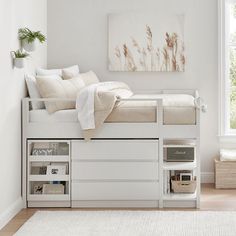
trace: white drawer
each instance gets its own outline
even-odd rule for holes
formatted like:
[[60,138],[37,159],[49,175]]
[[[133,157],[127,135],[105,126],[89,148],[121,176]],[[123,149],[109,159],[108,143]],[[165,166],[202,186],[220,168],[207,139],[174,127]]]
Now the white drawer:
[[159,186],[158,182],[101,182],[99,183],[72,183],[72,201],[85,200],[159,200]]
[[72,180],[158,180],[158,162],[85,162],[73,161],[72,168]]
[[71,145],[72,153],[72,159],[89,160],[123,160],[121,159],[138,160],[140,159],[145,160],[158,160],[158,140],[93,140],[86,142],[83,140],[74,140]]

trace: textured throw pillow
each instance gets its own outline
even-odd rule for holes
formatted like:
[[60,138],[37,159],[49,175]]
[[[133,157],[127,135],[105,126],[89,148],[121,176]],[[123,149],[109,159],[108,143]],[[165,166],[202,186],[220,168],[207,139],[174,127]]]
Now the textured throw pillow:
[[99,83],[99,80],[95,73],[92,71],[90,71],[85,73],[81,73],[77,76],[73,78],[79,78],[84,81],[86,87],[87,86],[93,84]]
[[62,69],[42,69],[40,68],[36,69],[36,75],[41,76],[55,75],[59,75],[62,76],[62,70],[66,70],[66,72],[71,73],[75,73],[75,71],[77,72],[76,75],[79,73],[79,69],[78,65],[76,65]]
[[[62,80],[59,75],[58,78],[54,79],[50,79],[44,76],[37,76],[36,79],[37,79],[37,83],[39,90],[40,93],[43,98],[67,98],[76,100],[77,94],[81,89],[85,87],[83,80],[77,77],[73,78],[69,80]],[[52,113],[59,110],[70,109],[74,109],[75,107],[75,101],[69,102],[58,101],[54,102],[45,102],[45,104],[46,108],[49,113]]]
[[[31,75],[27,75],[26,73],[25,78],[26,82],[28,91],[30,98],[41,98],[41,96],[38,89],[35,76]],[[44,109],[45,107],[44,103],[42,102],[31,102],[32,107],[34,110],[39,109]]]
[[78,75],[79,73],[79,69],[78,65],[76,65],[74,66],[62,69],[62,78],[66,80],[70,79]]

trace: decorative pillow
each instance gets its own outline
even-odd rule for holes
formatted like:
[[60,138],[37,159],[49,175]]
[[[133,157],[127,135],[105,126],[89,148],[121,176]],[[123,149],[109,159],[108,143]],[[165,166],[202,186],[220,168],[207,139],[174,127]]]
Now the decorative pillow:
[[[69,80],[62,80],[60,76],[56,76],[59,78],[54,79],[50,79],[44,76],[37,76],[36,79],[37,79],[37,83],[39,90],[40,93],[43,98],[67,98],[76,100],[77,94],[81,89],[85,87],[83,80],[77,77],[73,78]],[[70,109],[74,109],[75,107],[75,101],[71,102],[56,101],[57,102],[45,102],[45,104],[46,108],[49,113],[52,113],[59,110]]]
[[[41,98],[41,96],[38,90],[38,89],[35,76],[31,75],[27,75],[26,73],[25,78],[26,82],[28,91],[30,98]],[[31,102],[32,107],[34,110],[39,109],[44,109],[45,107],[45,106],[43,102]]]
[[37,68],[36,71],[36,75],[41,76],[57,75],[62,76],[62,69],[45,69]]
[[71,73],[75,73],[75,71],[78,72],[78,73],[75,74],[77,75],[79,72],[79,68],[78,65],[76,65],[62,69],[42,69],[40,68],[36,69],[36,75],[43,76],[54,75],[58,75],[62,76],[62,70],[66,70],[66,72]]
[[72,67],[62,69],[62,78],[66,80],[70,79],[78,75],[79,75],[79,69],[78,65],[74,65],[76,66],[70,66]]
[[93,84],[99,83],[99,80],[95,73],[92,71],[90,71],[85,73],[81,73],[77,76],[73,78],[79,78],[83,80],[85,84],[85,86],[87,86]]

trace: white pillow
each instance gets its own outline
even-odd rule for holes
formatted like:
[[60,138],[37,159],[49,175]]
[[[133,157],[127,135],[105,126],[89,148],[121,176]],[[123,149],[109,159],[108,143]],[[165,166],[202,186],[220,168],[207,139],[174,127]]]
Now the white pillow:
[[78,75],[79,73],[79,69],[78,65],[74,65],[76,66],[72,66],[67,68],[62,69],[62,78],[66,80],[69,79],[70,79]]
[[[56,76],[59,77],[55,79],[51,79],[44,76],[37,76],[36,79],[37,79],[37,83],[39,90],[40,93],[43,98],[70,98],[76,100],[77,94],[81,89],[85,87],[83,80],[77,77],[67,80],[62,80],[60,76]],[[46,108],[49,113],[52,113],[59,110],[70,109],[74,109],[75,107],[75,101],[71,102],[55,101],[57,102],[45,102],[45,104]]]
[[[36,70],[36,75],[43,76],[54,75],[58,75],[62,76],[62,71],[63,69],[44,69],[39,68],[37,69]],[[68,72],[72,72],[72,73],[76,70],[77,70],[79,74],[79,69],[78,65],[75,65],[70,67],[64,68],[65,71],[66,70]]]
[[61,76],[62,74],[62,69],[45,69],[37,68],[36,71],[36,75],[43,76],[53,75],[57,75]]
[[[38,90],[38,89],[35,76],[31,75],[27,75],[26,73],[25,78],[26,82],[28,91],[30,98],[41,98],[41,96]],[[45,106],[43,102],[31,102],[32,107],[34,110],[39,109],[44,109],[45,107]]]
[[73,78],[79,78],[83,80],[86,86],[90,86],[88,85],[99,83],[99,80],[95,73],[92,71],[88,71],[90,72],[82,73],[81,73],[75,77]]

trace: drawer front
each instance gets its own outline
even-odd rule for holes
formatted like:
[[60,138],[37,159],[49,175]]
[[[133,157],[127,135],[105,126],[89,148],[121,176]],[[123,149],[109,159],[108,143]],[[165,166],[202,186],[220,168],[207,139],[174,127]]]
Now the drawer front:
[[158,162],[85,162],[73,161],[72,168],[72,180],[158,180]]
[[72,201],[87,200],[159,200],[159,186],[158,182],[101,182],[99,183],[72,183]]
[[158,140],[93,140],[86,142],[83,140],[76,140],[72,142],[71,148],[72,150],[72,159],[87,160],[136,160],[158,160]]

